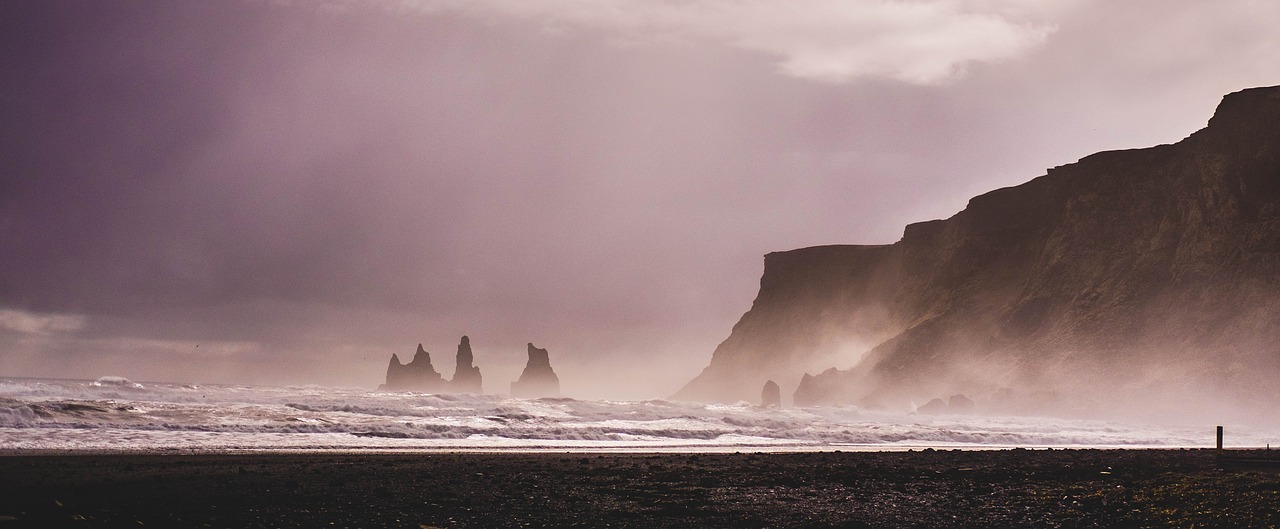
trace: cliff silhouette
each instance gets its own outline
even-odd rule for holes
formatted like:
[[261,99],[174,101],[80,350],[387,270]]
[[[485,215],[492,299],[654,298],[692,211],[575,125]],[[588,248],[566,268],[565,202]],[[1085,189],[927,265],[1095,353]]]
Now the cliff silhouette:
[[679,399],[718,402],[751,401],[765,380],[777,380],[799,405],[852,404],[906,410],[933,399],[964,393],[988,410],[1098,414],[1125,397],[1125,406],[1152,406],[1172,412],[1229,401],[1265,413],[1259,397],[1271,393],[1280,370],[1280,86],[1245,90],[1225,96],[1207,127],[1172,145],[1097,153],[1019,185],[976,196],[952,218],[908,225],[898,243],[875,246],[824,246],[767,254],[757,299],[712,356],[711,364],[674,396]]

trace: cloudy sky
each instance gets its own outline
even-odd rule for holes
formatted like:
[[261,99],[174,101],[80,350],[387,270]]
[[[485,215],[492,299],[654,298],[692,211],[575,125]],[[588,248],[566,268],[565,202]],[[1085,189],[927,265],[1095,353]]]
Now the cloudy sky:
[[975,194],[1025,181],[1096,151],[1175,142],[1204,125],[1223,94],[1251,86],[1280,84],[1280,3],[1269,0],[1045,0],[234,0],[0,1],[0,376],[125,377],[141,380],[371,386],[380,382],[391,352],[407,358],[421,341],[447,378],[459,336],[470,335],[489,392],[504,392],[523,366],[526,341],[548,349],[568,395],[644,399],[669,395],[700,370],[754,297],[766,252],[823,244],[894,242],[907,223],[951,216]]

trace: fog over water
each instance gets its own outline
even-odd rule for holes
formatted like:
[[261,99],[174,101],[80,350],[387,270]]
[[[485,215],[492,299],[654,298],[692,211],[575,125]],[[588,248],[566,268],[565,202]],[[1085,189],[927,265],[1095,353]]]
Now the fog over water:
[[[421,342],[447,378],[459,336],[470,335],[488,393],[503,393],[523,368],[528,341],[548,349],[567,397],[638,401],[613,410],[691,421],[722,435],[810,440],[790,422],[843,423],[818,411],[772,411],[642,402],[669,396],[700,370],[754,298],[766,252],[823,244],[894,242],[908,223],[953,215],[974,194],[1022,182],[1092,152],[1173,142],[1204,125],[1221,95],[1249,86],[1280,84],[1279,4],[1253,1],[1044,1],[795,2],[477,1],[138,1],[53,0],[0,3],[0,287],[0,376],[94,379],[104,374],[188,384],[377,387],[393,352],[405,357]],[[34,408],[30,387],[6,388],[7,427],[55,422],[130,431],[156,444],[232,406],[274,428],[314,428],[315,435],[349,435],[351,421],[389,430],[427,422],[413,406],[459,406],[477,415],[528,414],[570,430],[650,435],[596,424],[596,401],[510,402],[498,396],[408,404],[404,396],[309,388],[294,399],[255,388],[242,403],[234,386],[217,386],[218,406],[196,409],[181,385],[161,387],[157,403],[125,393],[118,411],[98,389],[59,387],[52,402],[91,401],[96,409]],[[385,414],[331,409],[346,398],[394,410]],[[117,429],[117,422],[159,424],[153,414],[172,414],[171,428]],[[219,432],[188,433],[205,440],[223,434],[253,437],[252,426],[232,425]],[[1016,443],[1052,444],[1069,440],[1040,437],[1019,425]],[[813,433],[822,442],[861,442],[862,434]],[[38,427],[54,437],[83,429]],[[965,430],[926,421],[920,430]],[[464,431],[489,436],[492,421]],[[1193,444],[1193,434],[1174,433],[1175,444]],[[1130,431],[1138,441],[1161,435]]]
[[[270,387],[137,383],[118,377],[105,377],[95,381],[0,379],[0,448],[23,450],[252,450],[299,449],[598,450],[896,450],[932,448],[987,449],[1017,447],[1123,447],[1198,448],[1213,446],[1213,425],[1154,426],[1137,423],[1024,417],[938,416],[862,412],[854,407],[794,409],[763,408],[749,404],[711,405],[653,400],[631,402],[569,399],[516,399],[500,396],[387,393],[319,387]],[[1257,447],[1280,437],[1280,430],[1230,425],[1228,429],[1231,447]]]

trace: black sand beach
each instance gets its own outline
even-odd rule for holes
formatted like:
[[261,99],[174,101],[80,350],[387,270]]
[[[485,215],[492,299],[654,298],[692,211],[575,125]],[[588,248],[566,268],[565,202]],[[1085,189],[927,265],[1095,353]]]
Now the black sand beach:
[[1269,527],[1280,525],[1280,474],[1266,470],[1219,469],[1212,450],[1073,450],[925,451],[891,453],[599,454],[584,453],[484,454],[453,453],[375,454],[62,455],[0,456],[0,529],[20,527],[361,527],[458,528],[659,527],[844,528],[921,527]]

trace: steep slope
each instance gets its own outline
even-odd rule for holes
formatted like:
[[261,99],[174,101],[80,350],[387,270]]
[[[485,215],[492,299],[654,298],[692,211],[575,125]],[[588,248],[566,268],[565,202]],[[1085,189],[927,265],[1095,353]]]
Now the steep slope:
[[751,308],[734,327],[732,333],[716,350],[708,367],[675,396],[680,399],[706,401],[755,401],[763,384],[771,379],[779,382],[784,392],[789,394],[802,374],[857,355],[899,330],[891,318],[890,309],[896,289],[891,278],[897,275],[900,249],[894,246],[826,246],[767,254],[759,293]]
[[960,392],[977,396],[987,409],[1095,413],[1118,397],[1170,404],[1168,398],[1180,398],[1183,406],[1229,400],[1248,402],[1275,387],[1270,378],[1280,374],[1280,145],[1280,87],[1244,90],[1225,97],[1208,126],[1174,145],[1095,154],[1026,183],[974,197],[963,211],[948,219],[909,225],[899,243],[876,247],[818,247],[768,255],[757,300],[714,354],[710,365],[675,397],[716,401],[748,400],[766,379],[779,380],[785,390],[796,388],[804,374],[833,366],[850,368],[806,378],[796,397],[800,404],[849,403],[899,408]]

